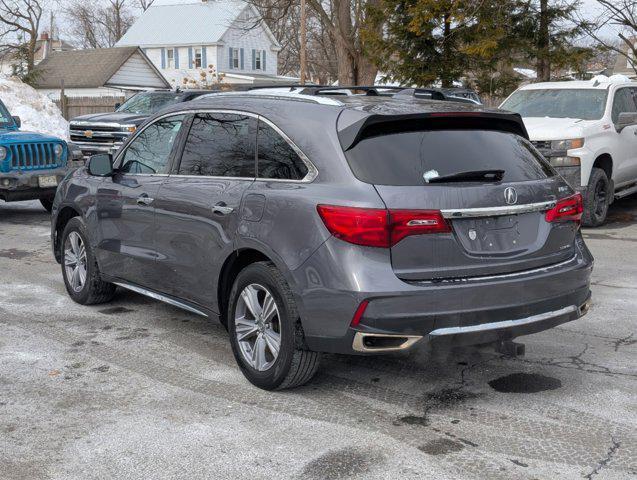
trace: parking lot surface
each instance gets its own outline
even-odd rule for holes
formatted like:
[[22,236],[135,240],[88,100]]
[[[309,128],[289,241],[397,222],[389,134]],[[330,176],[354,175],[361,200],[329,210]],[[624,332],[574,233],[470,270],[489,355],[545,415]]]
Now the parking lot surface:
[[526,344],[526,357],[505,358],[489,349],[437,350],[422,349],[406,355],[378,357],[325,356],[319,372],[310,385],[291,391],[268,393],[251,386],[237,369],[224,328],[219,324],[129,292],[120,291],[113,303],[91,307],[76,306],[66,295],[59,268],[49,249],[49,217],[37,202],[0,205],[0,478],[5,479],[255,479],[298,478],[309,479],[380,478],[461,479],[637,479],[637,198],[614,203],[607,226],[585,232],[585,238],[596,259],[593,281],[593,306],[587,317],[546,332],[519,339]]

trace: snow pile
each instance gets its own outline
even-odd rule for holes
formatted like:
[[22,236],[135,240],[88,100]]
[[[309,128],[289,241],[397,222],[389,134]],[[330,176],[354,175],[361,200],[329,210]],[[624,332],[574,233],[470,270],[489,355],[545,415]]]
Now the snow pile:
[[22,82],[16,77],[8,77],[0,75],[0,98],[7,108],[11,115],[20,117],[22,124],[21,130],[50,134],[68,140],[68,123],[63,117],[58,107],[47,97],[39,93],[32,87]]

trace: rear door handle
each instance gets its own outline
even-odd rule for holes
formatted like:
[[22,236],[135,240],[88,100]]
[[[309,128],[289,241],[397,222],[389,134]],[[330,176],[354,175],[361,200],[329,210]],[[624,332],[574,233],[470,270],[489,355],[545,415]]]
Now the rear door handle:
[[147,206],[151,205],[154,200],[154,199],[150,197],[146,194],[145,193],[140,195],[137,199],[137,204],[141,206]]
[[226,215],[232,213],[234,209],[233,207],[229,207],[225,202],[220,202],[215,205],[212,208],[213,213],[215,213],[221,215]]

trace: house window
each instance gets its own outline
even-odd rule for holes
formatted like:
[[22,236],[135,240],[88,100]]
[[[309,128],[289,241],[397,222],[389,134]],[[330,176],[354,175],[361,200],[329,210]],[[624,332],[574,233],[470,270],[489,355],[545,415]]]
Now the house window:
[[200,48],[195,48],[194,51],[194,67],[197,68],[201,68],[202,66],[202,49]]
[[238,48],[232,48],[232,68],[239,69],[240,67],[240,53]]
[[255,69],[258,70],[262,70],[262,51],[258,50],[255,53]]
[[171,69],[175,68],[175,60],[174,49],[171,48],[166,50],[166,68]]

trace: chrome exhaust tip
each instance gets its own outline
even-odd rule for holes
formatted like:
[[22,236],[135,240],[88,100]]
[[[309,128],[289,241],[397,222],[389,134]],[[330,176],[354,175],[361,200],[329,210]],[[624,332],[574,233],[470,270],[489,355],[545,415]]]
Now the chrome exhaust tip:
[[592,301],[590,297],[583,303],[583,304],[578,307],[578,312],[580,317],[587,314],[590,309]]
[[354,351],[370,353],[377,353],[406,350],[422,339],[422,336],[408,335],[378,334],[372,333],[356,332],[353,342],[352,347]]

